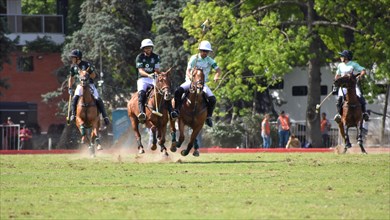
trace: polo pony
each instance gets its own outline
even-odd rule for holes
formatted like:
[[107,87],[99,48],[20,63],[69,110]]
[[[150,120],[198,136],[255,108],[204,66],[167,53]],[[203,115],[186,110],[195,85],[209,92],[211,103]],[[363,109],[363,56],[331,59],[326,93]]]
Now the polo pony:
[[344,87],[348,91],[344,95],[344,89],[342,89],[344,96],[344,103],[342,107],[342,115],[341,120],[338,125],[339,125],[339,130],[342,137],[344,141],[345,145],[343,153],[346,153],[348,149],[352,147],[352,145],[350,142],[348,132],[351,127],[357,127],[357,139],[362,153],[367,154],[364,148],[363,143],[363,137],[362,133],[363,125],[363,118],[361,106],[358,97],[356,93],[357,76],[352,74],[348,74],[335,80],[334,85],[340,87]]
[[[147,98],[145,111],[146,117],[145,126],[150,129],[151,129],[153,138],[152,139],[152,143],[151,150],[157,150],[157,139],[161,149],[162,155],[168,156],[167,150],[164,144],[166,140],[165,138],[166,134],[168,118],[168,109],[167,102],[170,102],[172,98],[171,91],[170,92],[171,86],[170,79],[169,77],[171,68],[167,71],[159,74],[155,74],[155,85],[147,91]],[[128,115],[131,120],[132,127],[134,131],[138,146],[138,153],[141,154],[145,153],[141,138],[141,135],[139,131],[139,121],[137,115],[139,114],[138,99],[138,95],[133,95],[127,106]]]
[[205,94],[203,90],[205,82],[205,76],[202,69],[196,68],[192,73],[192,79],[190,88],[189,93],[185,95],[184,100],[182,100],[182,105],[180,109],[180,115],[178,119],[178,124],[180,136],[178,142],[176,140],[176,132],[175,121],[171,120],[170,122],[171,128],[171,132],[172,144],[170,149],[173,153],[179,148],[180,148],[185,139],[184,132],[186,126],[192,129],[192,131],[190,139],[186,149],[181,151],[181,155],[187,156],[194,146],[193,156],[199,156],[199,147],[197,139],[196,139],[202,128],[204,124],[207,117],[207,106],[206,101]]
[[87,70],[79,70],[79,74],[80,82],[79,86],[81,86],[82,90],[82,95],[79,99],[77,105],[78,107],[76,111],[76,124],[82,136],[81,142],[83,145],[87,139],[89,147],[90,155],[95,158],[95,143],[96,145],[96,149],[100,150],[102,149],[99,138],[98,133],[100,125],[99,111],[96,105],[96,102],[92,94],[93,94],[89,85],[90,75],[87,68]]

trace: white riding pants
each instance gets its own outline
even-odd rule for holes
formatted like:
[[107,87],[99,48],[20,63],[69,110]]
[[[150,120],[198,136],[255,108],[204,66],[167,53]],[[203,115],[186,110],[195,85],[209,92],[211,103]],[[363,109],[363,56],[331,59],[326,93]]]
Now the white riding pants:
[[153,86],[154,84],[154,80],[150,78],[146,77],[142,77],[137,80],[137,91],[144,90],[142,91],[147,91],[148,87]]
[[[203,91],[206,95],[207,98],[213,96],[214,96],[214,95],[211,90],[207,85],[208,84],[204,84]],[[186,81],[179,86],[184,89],[186,91],[188,91],[190,89],[191,85],[191,81],[188,80]]]
[[[347,94],[347,89],[345,88],[339,88],[338,95],[338,96],[342,96],[342,97]],[[356,88],[356,94],[360,99],[361,95],[361,91],[359,87],[357,85]]]
[[[92,90],[93,95],[92,93],[93,97],[94,95],[95,100],[98,100],[99,99],[99,95],[95,86],[92,82],[90,85],[89,83],[89,85]],[[82,96],[83,94],[83,90],[81,85],[77,85],[74,95]]]

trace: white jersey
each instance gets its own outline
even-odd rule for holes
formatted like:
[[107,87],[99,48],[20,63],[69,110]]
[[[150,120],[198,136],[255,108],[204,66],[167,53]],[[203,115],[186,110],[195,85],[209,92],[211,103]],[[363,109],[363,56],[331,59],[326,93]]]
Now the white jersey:
[[[349,74],[357,75],[359,73],[363,70],[365,70],[365,68],[361,66],[357,63],[353,61],[349,61],[348,63],[341,62],[338,66],[337,68],[336,75],[338,75],[342,77]],[[338,96],[342,96],[347,93],[347,89],[345,88],[340,88],[338,92]],[[356,86],[356,95],[359,97],[361,97],[361,92],[358,86]]]
[[[211,69],[212,68],[216,70],[218,67],[217,63],[210,57],[208,56],[204,58],[201,57],[200,54],[196,54],[196,55],[191,56],[188,63],[187,69],[191,70],[189,71],[191,72],[194,67],[202,68],[203,72],[205,76],[205,81],[208,82],[208,76]],[[186,81],[189,81],[188,77],[186,75]]]

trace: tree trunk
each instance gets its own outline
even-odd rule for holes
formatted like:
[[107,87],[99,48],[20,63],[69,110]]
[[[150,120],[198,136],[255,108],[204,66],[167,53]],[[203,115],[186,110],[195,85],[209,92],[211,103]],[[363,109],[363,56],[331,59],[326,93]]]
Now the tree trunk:
[[381,144],[384,145],[386,141],[385,140],[385,129],[387,113],[388,106],[389,102],[390,84],[388,84],[387,87],[387,89],[385,97],[385,101],[383,113],[382,120],[381,138]]
[[308,74],[308,98],[306,116],[306,130],[307,142],[311,143],[312,147],[321,147],[320,119],[320,114],[315,112],[316,104],[320,103],[321,87],[321,75],[320,71],[321,63],[320,56],[321,52],[320,47],[321,40],[312,26],[314,19],[314,1],[310,0],[308,3],[308,14],[307,19],[309,34],[311,41],[309,49],[309,54],[311,54],[311,58],[309,59]]

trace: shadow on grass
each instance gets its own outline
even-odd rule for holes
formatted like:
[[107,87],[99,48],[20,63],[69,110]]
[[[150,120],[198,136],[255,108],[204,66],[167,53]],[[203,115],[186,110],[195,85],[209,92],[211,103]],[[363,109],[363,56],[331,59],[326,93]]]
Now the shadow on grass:
[[276,163],[287,162],[286,160],[270,161],[255,160],[245,161],[236,160],[232,161],[183,161],[179,163],[188,164],[244,164],[261,163]]

